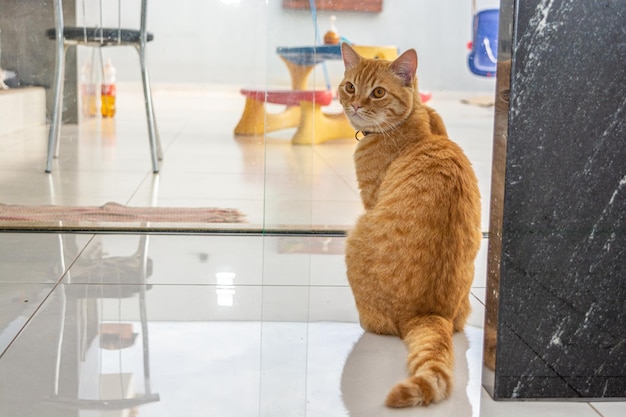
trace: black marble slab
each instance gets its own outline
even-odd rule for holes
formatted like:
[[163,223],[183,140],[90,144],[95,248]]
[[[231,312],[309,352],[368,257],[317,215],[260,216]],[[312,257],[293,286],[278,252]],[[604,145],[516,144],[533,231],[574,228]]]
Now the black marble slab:
[[[495,370],[486,372],[484,383],[495,399],[613,399],[626,397],[626,2],[622,0],[528,0],[524,1],[502,0],[500,37],[498,93],[511,100],[496,116],[490,235],[486,335],[486,364],[490,350],[495,353]],[[509,30],[510,43],[503,32]]]

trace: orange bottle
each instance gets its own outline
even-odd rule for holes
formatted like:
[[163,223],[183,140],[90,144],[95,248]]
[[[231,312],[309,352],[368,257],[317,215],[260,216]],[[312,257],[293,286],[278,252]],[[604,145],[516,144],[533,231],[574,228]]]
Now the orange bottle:
[[104,77],[101,89],[101,113],[103,117],[108,118],[114,117],[116,112],[116,70],[113,66],[109,58],[104,68],[103,78]]

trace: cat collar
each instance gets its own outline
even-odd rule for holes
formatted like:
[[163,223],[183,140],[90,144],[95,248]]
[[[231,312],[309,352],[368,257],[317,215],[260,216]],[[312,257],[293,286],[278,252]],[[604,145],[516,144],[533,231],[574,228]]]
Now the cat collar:
[[[355,134],[355,138],[358,142],[359,141],[369,134],[371,132],[360,131],[356,131]],[[359,139],[359,134],[360,134],[364,135],[360,138]]]

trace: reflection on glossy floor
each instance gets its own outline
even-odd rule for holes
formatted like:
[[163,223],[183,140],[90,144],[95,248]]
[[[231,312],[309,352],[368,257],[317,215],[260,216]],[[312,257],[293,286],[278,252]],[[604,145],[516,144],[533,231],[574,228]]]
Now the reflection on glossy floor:
[[455,335],[455,387],[451,399],[425,409],[390,410],[381,405],[391,385],[403,378],[406,351],[400,339],[364,333],[360,327],[343,265],[343,238],[282,236],[231,236],[39,234],[4,233],[0,235],[0,416],[9,416],[283,416],[600,416],[619,416],[620,403],[494,403],[481,387],[481,372],[485,247],[481,251],[471,298],[473,309],[466,331]]

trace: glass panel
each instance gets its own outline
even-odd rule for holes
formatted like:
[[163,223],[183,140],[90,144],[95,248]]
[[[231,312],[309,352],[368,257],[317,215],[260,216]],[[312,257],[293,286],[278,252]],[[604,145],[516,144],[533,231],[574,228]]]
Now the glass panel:
[[[28,234],[29,238],[13,240],[0,233],[6,247],[30,248],[30,236],[39,241],[35,252],[49,254],[50,241],[59,247],[61,261],[44,258],[45,273],[18,257],[10,263],[11,271],[45,274],[37,281],[3,282],[14,299],[23,302],[22,297],[42,308],[20,309],[14,328],[0,339],[0,348],[9,348],[0,365],[0,374],[15,375],[20,365],[44,355],[50,363],[57,361],[59,336],[72,348],[61,353],[72,360],[67,369],[69,390],[79,390],[78,378],[97,385],[80,387],[82,398],[94,397],[97,386],[128,386],[127,374],[134,374],[137,393],[149,393],[139,341],[124,353],[130,362],[119,362],[120,353],[99,341],[112,335],[119,344],[128,332],[145,334],[149,330],[151,344],[153,392],[162,392],[161,400],[141,407],[142,415],[180,414],[180,406],[197,406],[205,410],[225,404],[232,415],[356,415],[364,408],[380,407],[387,389],[405,374],[403,343],[362,333],[345,274],[343,236],[363,210],[352,160],[357,144],[354,131],[340,115],[342,110],[334,95],[345,70],[336,47],[321,46],[331,27],[365,55],[391,59],[409,48],[417,48],[421,92],[430,93],[430,103],[443,117],[451,137],[465,149],[477,172],[484,201],[483,216],[486,231],[490,179],[494,79],[471,74],[466,44],[472,38],[472,6],[411,0],[334,2],[372,8],[382,4],[382,12],[319,9],[315,14],[302,0],[149,0],[148,29],[155,38],[147,43],[147,63],[151,80],[154,112],[164,156],[158,174],[153,174],[145,93],[136,49],[109,46],[101,50],[81,46],[67,49],[62,128],[58,158],[52,161],[52,174],[45,173],[55,67],[54,42],[44,34],[54,26],[53,2],[0,0],[0,67],[17,73],[7,83],[14,91],[0,91],[0,107],[10,94],[25,94],[22,104],[0,108],[0,203],[36,207],[54,205],[95,208],[109,202],[132,207],[235,209],[244,214],[244,222],[206,223],[190,220],[194,227],[168,222],[166,231],[200,232],[144,236],[101,234],[92,240],[87,234],[48,235],[49,240]],[[139,1],[103,0],[103,27],[139,27],[141,13]],[[26,374],[11,388],[24,394],[15,401],[20,405],[36,402],[36,410],[46,410],[60,369],[52,369],[37,390],[24,390],[30,381]],[[63,1],[65,23],[100,25],[100,0]],[[134,256],[149,240],[150,275],[131,273],[131,282],[115,282],[121,270],[114,263]],[[102,86],[108,61],[115,67],[116,96],[114,117],[102,117]],[[396,364],[388,383],[373,377],[375,370],[364,372],[371,348]],[[97,352],[85,361],[120,377],[115,381],[91,379],[95,371],[74,360],[79,352]],[[479,304],[474,310],[481,316],[485,280],[477,279],[471,298]],[[161,223],[143,219],[126,227],[156,230]],[[192,386],[193,402],[185,402],[184,385]],[[480,8],[497,7],[497,1],[476,1]],[[57,219],[45,225],[64,228],[68,223]],[[35,343],[41,337],[50,337],[50,347]],[[141,303],[147,302],[147,320],[142,316]],[[99,343],[81,347],[77,341],[95,341]],[[344,385],[343,378],[363,385]],[[23,327],[36,311],[32,325]],[[482,317],[472,323],[476,332]],[[95,220],[96,227],[111,227]],[[289,2],[305,8],[285,7]]]
[[[54,24],[53,2],[38,8],[36,0],[16,3],[2,0],[3,10],[0,21],[2,67],[17,74],[5,82],[11,87],[44,86],[48,95],[44,101],[44,88],[15,89],[26,96],[29,119],[13,113],[22,107],[11,105],[0,133],[1,165],[7,176],[20,179],[0,181],[2,203],[30,205],[99,206],[109,202],[136,207],[234,208],[244,214],[245,222],[226,225],[201,223],[196,229],[297,230],[348,230],[362,210],[352,159],[356,143],[353,129],[345,122],[333,124],[325,114],[341,114],[341,108],[334,96],[344,71],[337,46],[307,54],[306,50],[324,44],[326,34],[332,27],[340,37],[353,43],[363,54],[387,58],[412,47],[418,49],[420,89],[432,96],[430,104],[441,113],[453,138],[465,149],[479,171],[483,196],[489,195],[489,169],[492,110],[477,106],[493,104],[494,79],[471,74],[465,44],[472,39],[472,13],[498,7],[498,1],[476,1],[477,9],[410,2],[384,4],[381,13],[334,10],[332,2],[322,2],[316,14],[301,2],[238,0],[201,1],[183,0],[173,5],[154,1],[148,2],[148,30],[155,36],[147,45],[147,65],[152,83],[154,112],[164,156],[158,177],[152,175],[150,140],[138,53],[131,47],[67,48],[63,107],[64,111],[58,159],[54,159],[50,176],[41,175],[47,152],[48,130],[42,123],[45,107],[50,120],[53,99],[54,41],[44,35]],[[65,24],[139,28],[141,18],[141,1],[83,0],[64,3]],[[116,71],[116,115],[110,119],[101,115],[104,66],[110,60]],[[301,97],[288,96],[292,89],[316,90],[320,95],[300,106]],[[305,107],[310,117],[311,125],[300,128],[300,110]],[[467,30],[445,30],[446,36],[438,35],[443,25]],[[257,97],[242,95],[242,88],[259,92]],[[263,111],[266,90],[278,93],[268,96],[267,113]],[[377,2],[365,1],[354,6],[379,7]]]

